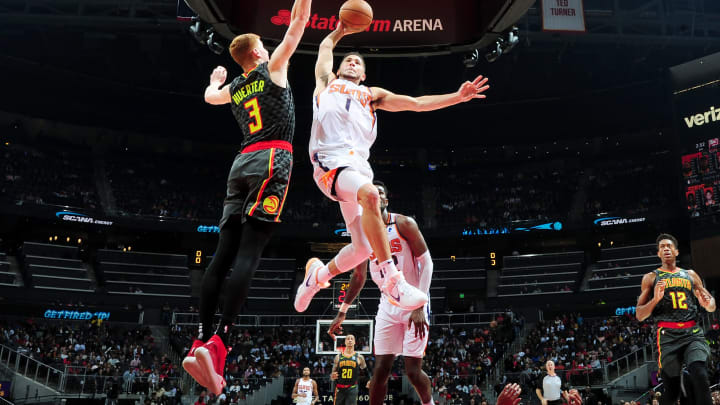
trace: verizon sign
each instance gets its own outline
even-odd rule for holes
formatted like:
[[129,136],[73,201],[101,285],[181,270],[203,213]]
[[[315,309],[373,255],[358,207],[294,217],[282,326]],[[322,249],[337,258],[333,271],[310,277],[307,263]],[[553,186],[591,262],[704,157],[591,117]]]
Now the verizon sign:
[[713,105],[707,111],[694,114],[684,117],[684,122],[687,128],[691,128],[705,125],[710,123],[719,122],[720,120],[720,109],[716,109]]

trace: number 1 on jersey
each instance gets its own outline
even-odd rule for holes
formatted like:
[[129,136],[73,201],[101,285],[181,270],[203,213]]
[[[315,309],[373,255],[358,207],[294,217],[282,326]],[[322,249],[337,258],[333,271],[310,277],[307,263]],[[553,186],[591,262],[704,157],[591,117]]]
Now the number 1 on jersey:
[[244,107],[248,112],[249,116],[256,121],[249,124],[250,134],[254,134],[263,128],[262,117],[261,119],[260,108],[257,99],[256,97],[244,103]]
[[686,296],[685,292],[677,292],[671,291],[669,293],[671,297],[673,304],[673,308],[676,309],[688,309],[688,306],[686,302],[685,302],[687,297]]

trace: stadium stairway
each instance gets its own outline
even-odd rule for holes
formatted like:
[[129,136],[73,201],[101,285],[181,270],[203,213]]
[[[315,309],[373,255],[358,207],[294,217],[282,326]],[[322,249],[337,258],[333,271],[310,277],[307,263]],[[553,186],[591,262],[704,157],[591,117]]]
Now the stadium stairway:
[[116,202],[105,166],[105,159],[96,153],[93,158],[95,184],[98,192],[98,196],[101,205],[106,213],[113,215],[117,214],[117,206]]
[[487,273],[487,298],[493,297],[497,297],[498,293],[498,288],[500,275],[498,270],[489,270]]
[[586,267],[578,289],[579,292],[585,291],[588,288],[589,282],[593,274],[594,270],[598,267],[596,263],[593,263]]
[[25,280],[23,279],[23,275],[20,264],[15,256],[8,256],[2,255],[0,258],[0,262],[4,262],[8,265],[5,271],[8,276],[7,281],[9,285],[10,278],[14,275],[14,285],[19,287],[25,285]]
[[581,221],[585,213],[585,205],[587,201],[587,191],[590,180],[590,176],[594,174],[594,169],[589,169],[578,179],[577,192],[573,195],[568,217],[569,221]]

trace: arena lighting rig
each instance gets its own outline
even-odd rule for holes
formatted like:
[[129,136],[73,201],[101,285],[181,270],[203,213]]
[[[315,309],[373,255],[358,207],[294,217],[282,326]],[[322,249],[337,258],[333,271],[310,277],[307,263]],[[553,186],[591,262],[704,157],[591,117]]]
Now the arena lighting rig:
[[[393,1],[370,1],[374,11],[374,20],[364,34],[347,37],[337,48],[361,51],[366,57],[398,56],[412,56],[470,52],[478,60],[479,50],[492,45],[491,53],[496,52],[497,56],[508,51],[517,41],[517,30],[511,29],[536,0],[448,0],[441,2],[430,0],[397,0]],[[179,0],[178,17],[192,19],[190,31],[199,43],[207,44],[214,53],[221,53],[227,41],[239,34],[250,32],[258,33],[269,47],[280,43],[289,23],[290,3],[285,0]],[[338,2],[333,0],[317,0],[313,2],[311,17],[297,52],[315,54],[320,42],[337,25]],[[502,38],[507,31],[511,30],[507,38]]]

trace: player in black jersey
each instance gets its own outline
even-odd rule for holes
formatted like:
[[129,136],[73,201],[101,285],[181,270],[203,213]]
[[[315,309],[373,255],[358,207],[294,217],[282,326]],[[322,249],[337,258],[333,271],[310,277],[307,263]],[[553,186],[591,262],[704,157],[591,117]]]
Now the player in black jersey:
[[[311,0],[295,0],[286,34],[271,57],[257,34],[243,34],[234,38],[229,48],[231,56],[245,72],[226,85],[227,71],[221,65],[212,72],[209,85],[205,91],[205,102],[215,105],[229,104],[243,134],[242,149],[235,159],[229,173],[218,244],[215,254],[203,277],[200,301],[200,325],[198,335],[182,366],[201,384],[218,395],[226,383],[222,377],[225,363],[228,331],[248,293],[251,279],[258,265],[261,254],[279,221],[286,195],[292,166],[292,142],[295,124],[295,110],[292,93],[287,78],[288,61],[298,45],[310,15]],[[212,338],[211,330],[223,282],[231,266],[233,270],[226,291],[221,320]]]
[[715,299],[704,287],[701,279],[695,271],[682,269],[676,266],[676,259],[679,253],[676,239],[670,234],[661,234],[657,239],[658,255],[662,261],[662,267],[644,275],[635,314],[640,322],[652,316],[657,326],[658,363],[664,382],[665,392],[661,399],[661,404],[675,404],[679,397],[681,382],[681,372],[683,363],[687,366],[695,399],[697,404],[712,405],[706,364],[710,351],[701,327],[697,322],[698,305],[710,312],[714,312],[716,308]]
[[347,335],[345,339],[345,349],[335,357],[331,376],[331,380],[336,380],[336,385],[334,399],[334,405],[356,405],[358,398],[358,369],[365,369],[370,374],[363,355],[355,352],[354,348],[355,344],[355,339],[354,335]]

